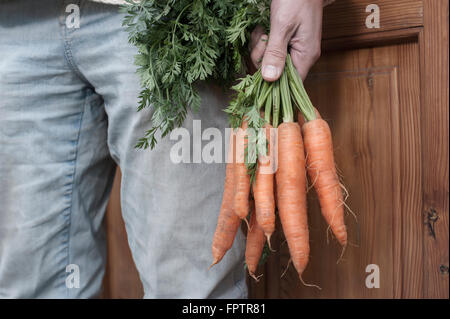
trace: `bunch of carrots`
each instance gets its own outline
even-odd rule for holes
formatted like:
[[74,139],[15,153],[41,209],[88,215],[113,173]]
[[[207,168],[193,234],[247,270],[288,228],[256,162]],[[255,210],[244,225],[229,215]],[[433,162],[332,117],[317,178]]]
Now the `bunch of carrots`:
[[[334,163],[332,142],[330,130],[326,122],[320,118],[307,95],[300,78],[288,55],[282,76],[278,81],[270,83],[263,80],[260,70],[243,78],[233,88],[237,93],[227,109],[231,124],[236,130],[232,132],[222,205],[212,246],[213,265],[219,262],[231,247],[242,220],[248,224],[246,263],[249,273],[255,278],[256,268],[266,244],[270,250],[270,240],[275,228],[275,218],[278,213],[289,248],[292,261],[300,277],[307,265],[309,256],[309,239],[306,202],[307,174],[318,195],[323,215],[344,251],[347,244],[347,234],[344,222],[345,189],[339,181]],[[126,13],[123,23],[129,34],[129,40],[139,49],[135,60],[143,88],[140,95],[138,111],[150,106],[153,111],[152,126],[138,142],[137,147],[155,147],[157,131],[163,137],[182,124],[189,109],[194,110],[199,109],[201,100],[194,84],[199,81],[214,80],[227,84],[233,82],[248,69],[246,63],[251,31],[259,24],[269,31],[271,0],[252,1],[224,0],[219,1],[203,0],[145,0],[137,1],[127,0]]]
[[[347,244],[347,233],[344,221],[345,187],[340,183],[334,161],[331,132],[327,122],[323,120],[313,106],[305,90],[301,79],[288,54],[284,72],[278,81],[272,83],[264,82],[259,71],[242,79],[234,88],[238,93],[227,110],[234,128],[231,135],[222,204],[212,245],[213,265],[217,264],[231,247],[242,220],[248,224],[246,251],[246,265],[250,275],[258,281],[255,273],[266,243],[271,250],[270,239],[275,229],[276,210],[278,212],[284,234],[287,241],[292,262],[299,275],[299,279],[306,285],[302,279],[302,274],[307,266],[310,252],[307,213],[307,195],[308,185],[307,176],[309,174],[310,188],[314,187],[319,199],[322,214],[344,251]],[[262,151],[254,152],[250,144],[263,145]],[[258,134],[249,134],[249,128],[258,130]]]

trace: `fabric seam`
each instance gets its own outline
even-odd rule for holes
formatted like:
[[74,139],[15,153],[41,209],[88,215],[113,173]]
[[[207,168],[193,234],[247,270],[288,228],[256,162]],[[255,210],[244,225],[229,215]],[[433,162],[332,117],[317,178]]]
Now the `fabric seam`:
[[[74,165],[73,164],[72,179],[70,193],[70,201],[68,217],[68,223],[67,228],[68,226],[67,241],[67,265],[71,264],[70,252],[71,242],[71,232],[73,208],[73,193],[75,181],[76,179],[78,158],[79,142],[81,133],[82,125],[85,113],[86,106],[88,102],[90,96],[85,88],[85,93],[84,98],[83,105],[80,117],[78,124],[78,133],[75,142],[75,153],[73,161]],[[69,289],[66,289],[66,296],[69,297]]]
[[[62,25],[62,34],[64,50],[64,54],[65,60],[71,70],[84,82],[92,86],[90,83],[84,76],[76,64],[74,58],[71,48],[72,46],[72,40],[69,35],[68,33],[68,29],[65,24],[64,22]],[[79,0],[77,0],[77,4],[80,8],[80,16],[81,14],[82,8],[85,3]],[[63,15],[65,15],[65,11],[63,9]],[[63,6],[65,7],[66,2]]]

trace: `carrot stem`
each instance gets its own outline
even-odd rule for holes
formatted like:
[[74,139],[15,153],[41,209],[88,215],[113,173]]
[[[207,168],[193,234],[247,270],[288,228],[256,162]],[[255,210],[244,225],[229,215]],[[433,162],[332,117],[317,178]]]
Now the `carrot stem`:
[[276,81],[273,85],[272,97],[273,97],[273,116],[272,122],[273,120],[272,126],[277,129],[279,121],[280,103],[280,86],[279,81]]
[[268,90],[269,93],[266,100],[265,107],[265,122],[270,124],[271,115],[272,109],[273,100],[272,95],[272,89]]
[[299,75],[292,62],[290,55],[288,53],[286,61],[286,66],[288,74],[289,80],[288,82],[292,92],[296,99],[297,105],[307,121],[310,121],[316,119],[316,115],[312,103],[309,98],[304,87],[301,79]]
[[286,71],[284,71],[280,79],[280,86],[281,98],[283,117],[283,122],[293,122],[293,112],[291,98],[289,92],[288,80]]
[[257,107],[259,111],[263,105],[268,98],[269,95],[271,91],[271,88],[268,82],[264,81],[263,82],[261,89],[261,90],[257,96],[258,100],[257,101]]

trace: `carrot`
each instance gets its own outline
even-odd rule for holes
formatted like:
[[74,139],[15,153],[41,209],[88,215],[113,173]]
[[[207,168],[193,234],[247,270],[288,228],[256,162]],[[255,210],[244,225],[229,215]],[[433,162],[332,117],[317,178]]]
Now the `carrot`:
[[279,214],[283,229],[288,245],[292,262],[300,277],[306,267],[308,262],[310,249],[309,244],[309,233],[307,221],[306,200],[306,181],[305,158],[300,127],[296,122],[284,122],[278,128],[278,168],[276,174],[277,202]]
[[242,219],[247,222],[246,218],[248,214],[249,210],[250,178],[250,176],[247,172],[247,169],[245,165],[245,149],[247,142],[246,129],[247,131],[247,121],[244,120],[242,123],[241,128],[236,135],[236,163],[234,171],[234,186],[235,184],[233,203],[233,211]]
[[320,118],[304,123],[302,128],[304,137],[304,142],[307,155],[307,168],[309,176],[318,196],[322,214],[339,242],[344,248],[347,244],[347,233],[344,221],[344,200],[340,182],[336,171],[334,159],[331,132],[327,122]]
[[235,165],[234,150],[234,135],[231,131],[229,154],[229,160],[227,164],[223,197],[216,230],[213,238],[212,249],[213,262],[209,268],[221,261],[226,252],[231,248],[235,237],[241,222],[239,217],[232,210],[234,191],[234,172],[236,164]]
[[257,222],[263,230],[270,247],[270,238],[275,229],[275,210],[274,187],[274,173],[273,168],[274,162],[273,149],[274,151],[273,145],[275,141],[275,137],[270,124],[265,126],[264,131],[268,144],[267,154],[265,155],[260,154],[258,159],[259,163],[258,168],[256,172],[255,181],[253,185],[253,195],[255,199],[255,213]]
[[265,243],[265,237],[263,229],[258,225],[257,221],[257,217],[254,211],[254,206],[252,202],[251,208],[250,227],[247,234],[246,250],[245,255],[246,264],[250,275],[253,278],[258,282],[259,278],[255,276],[255,273],[261,257]]

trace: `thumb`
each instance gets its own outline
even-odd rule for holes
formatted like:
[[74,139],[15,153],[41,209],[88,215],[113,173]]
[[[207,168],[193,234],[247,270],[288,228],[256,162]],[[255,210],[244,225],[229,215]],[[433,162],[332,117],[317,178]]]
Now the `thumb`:
[[287,52],[288,44],[293,32],[287,28],[282,28],[272,25],[268,43],[265,52],[262,63],[262,75],[265,80],[271,82],[278,80],[282,73],[284,68]]

